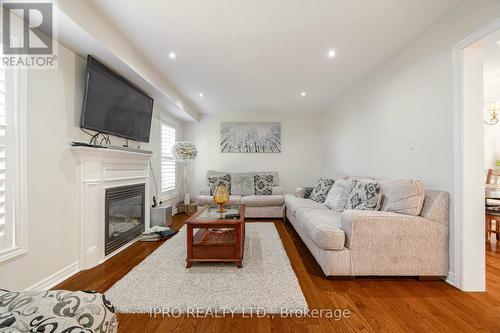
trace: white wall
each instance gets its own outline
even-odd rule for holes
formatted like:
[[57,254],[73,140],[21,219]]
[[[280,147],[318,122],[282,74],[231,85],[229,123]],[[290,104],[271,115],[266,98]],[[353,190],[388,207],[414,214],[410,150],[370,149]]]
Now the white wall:
[[[60,44],[59,49],[59,66],[57,70],[28,70],[27,98],[28,134],[27,148],[28,198],[26,203],[28,212],[28,253],[5,262],[0,262],[0,288],[16,290],[23,290],[74,264],[78,261],[79,237],[79,217],[77,205],[78,195],[78,167],[76,157],[68,150],[68,144],[72,141],[88,141],[89,137],[80,131],[79,125],[84,86],[85,60]],[[155,109],[151,133],[151,143],[141,145],[143,148],[153,150],[158,156],[160,127],[159,123],[160,110]],[[119,145],[124,143],[123,139],[112,137],[112,144]],[[157,157],[152,162],[159,177],[159,161]],[[179,138],[182,133],[182,126],[179,130]]]
[[[236,172],[253,171],[278,171],[282,187],[289,193],[293,193],[296,187],[302,185],[314,185],[323,170],[323,154],[320,130],[320,124],[321,118],[320,113],[242,113],[203,115],[199,123],[185,123],[185,139],[193,142],[198,148],[198,158],[189,164],[190,187],[193,194],[198,194],[200,189],[206,182],[206,171],[211,169],[216,170]],[[282,142],[282,153],[251,154],[239,153],[220,153],[220,124],[225,121],[234,122],[245,122],[249,121],[266,122],[281,122]]]
[[[326,147],[326,167],[328,172],[367,175],[371,175],[383,178],[406,178],[411,177],[423,180],[427,188],[453,191],[453,90],[452,45],[499,17],[500,11],[500,2],[491,0],[466,1],[444,17],[426,32],[402,50],[384,65],[346,92],[324,115],[323,119]],[[454,273],[455,249],[452,241],[450,247],[450,272]],[[451,241],[454,235],[453,223],[450,224]],[[409,150],[410,141],[414,142],[415,150]]]

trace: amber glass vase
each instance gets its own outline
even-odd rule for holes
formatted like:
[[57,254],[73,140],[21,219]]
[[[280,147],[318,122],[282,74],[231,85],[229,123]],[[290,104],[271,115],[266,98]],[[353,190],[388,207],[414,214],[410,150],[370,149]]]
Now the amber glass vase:
[[218,212],[221,213],[225,212],[224,205],[228,203],[229,201],[229,192],[227,187],[223,185],[218,185],[215,189],[213,193],[213,199],[216,204],[220,206]]

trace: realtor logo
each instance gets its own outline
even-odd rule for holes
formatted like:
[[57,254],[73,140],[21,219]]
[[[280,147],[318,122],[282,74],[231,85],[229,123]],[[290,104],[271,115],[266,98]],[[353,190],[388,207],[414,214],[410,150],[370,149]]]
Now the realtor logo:
[[1,6],[2,10],[2,46],[3,56],[1,60],[2,65],[10,67],[49,68],[55,68],[57,57],[54,52],[54,27],[53,4],[50,2],[38,2],[34,3],[20,2],[2,2]]
[[[3,54],[52,54],[52,3],[3,3]],[[22,47],[13,47],[11,37],[11,14],[13,11],[22,15],[23,24]],[[41,42],[45,46],[39,46]]]

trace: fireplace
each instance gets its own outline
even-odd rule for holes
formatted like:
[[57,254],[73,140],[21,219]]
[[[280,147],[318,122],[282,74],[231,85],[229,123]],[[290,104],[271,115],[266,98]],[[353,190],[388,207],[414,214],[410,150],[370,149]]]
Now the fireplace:
[[138,237],[145,229],[145,184],[134,185],[111,188],[105,190],[105,255],[109,254]]

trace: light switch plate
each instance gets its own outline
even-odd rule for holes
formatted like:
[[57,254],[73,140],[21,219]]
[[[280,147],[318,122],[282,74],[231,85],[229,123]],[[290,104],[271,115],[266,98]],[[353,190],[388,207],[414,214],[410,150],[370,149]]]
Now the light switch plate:
[[409,142],[408,148],[411,152],[412,151],[416,150],[416,146],[415,139],[416,138],[410,137],[408,142]]

